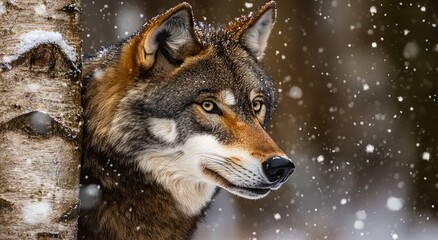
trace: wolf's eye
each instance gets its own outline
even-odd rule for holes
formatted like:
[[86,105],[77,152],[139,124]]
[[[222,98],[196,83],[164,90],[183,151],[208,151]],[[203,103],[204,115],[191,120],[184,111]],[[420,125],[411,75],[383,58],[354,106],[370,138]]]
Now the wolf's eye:
[[205,111],[210,112],[215,108],[213,107],[215,107],[213,102],[209,101],[203,101],[202,103],[202,107]]
[[252,102],[254,112],[258,114],[261,111],[264,104],[264,102],[263,101],[258,99],[259,100],[254,100],[253,103]]
[[201,103],[201,106],[206,112],[221,115],[222,113],[218,106],[212,101],[210,100],[206,100]]
[[265,120],[266,112],[266,105],[263,98],[261,97],[256,97],[252,102],[252,107],[253,111],[257,118],[259,122],[263,125]]

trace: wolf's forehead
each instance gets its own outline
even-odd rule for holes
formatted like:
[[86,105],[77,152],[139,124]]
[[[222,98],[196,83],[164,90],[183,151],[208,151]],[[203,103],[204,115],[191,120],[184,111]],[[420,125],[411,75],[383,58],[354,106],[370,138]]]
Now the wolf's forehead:
[[242,49],[235,48],[233,49],[215,49],[208,54],[209,56],[197,63],[196,77],[192,75],[197,84],[198,90],[208,90],[217,94],[223,103],[232,106],[252,98],[251,95],[252,92],[265,93],[267,98],[273,98],[276,96],[270,96],[276,91],[273,91],[273,84],[271,78],[255,59]]
[[251,56],[243,49],[238,47],[235,47],[231,49],[225,49],[228,51],[220,51],[216,52],[216,57],[220,59],[221,64],[217,65],[223,73],[220,79],[227,88],[231,90],[233,93],[242,95],[244,92],[247,95],[254,91],[260,91],[264,90],[268,92],[272,91],[273,83],[270,75],[266,72],[255,58]]
[[223,102],[229,105],[234,105],[238,98],[247,98],[252,91],[258,91],[261,89],[270,89],[270,77],[264,73],[264,71],[257,66],[256,63],[251,63],[248,59],[242,58],[236,58],[233,56],[226,56],[214,55],[209,59],[207,64],[203,63],[199,64],[205,68],[197,72],[198,81],[200,90],[208,90],[212,92],[217,93]]

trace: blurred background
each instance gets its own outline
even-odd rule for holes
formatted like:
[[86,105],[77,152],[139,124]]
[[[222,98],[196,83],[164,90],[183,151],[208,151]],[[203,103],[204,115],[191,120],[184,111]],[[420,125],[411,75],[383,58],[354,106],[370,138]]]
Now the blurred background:
[[[386,1],[364,0],[277,0],[278,18],[271,36],[264,63],[275,80],[280,101],[269,130],[272,136],[294,161],[297,169],[285,185],[262,200],[252,201],[235,197],[223,191],[217,197],[196,235],[196,240],[248,239],[252,240],[333,239],[438,239],[438,4],[437,0]],[[83,1],[83,52],[88,53],[101,46],[117,42],[130,35],[149,19],[180,2],[176,1],[127,0],[123,1]],[[240,15],[255,10],[266,1],[215,1],[187,0],[193,7],[196,20],[221,25]]]

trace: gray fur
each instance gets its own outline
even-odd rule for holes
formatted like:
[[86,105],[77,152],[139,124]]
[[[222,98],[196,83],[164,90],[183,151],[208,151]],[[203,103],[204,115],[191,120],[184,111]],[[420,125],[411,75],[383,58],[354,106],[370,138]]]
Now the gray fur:
[[[245,38],[239,40],[239,32],[225,26],[216,27],[202,23],[197,23],[177,36],[184,36],[184,41],[167,41],[182,31],[178,27],[191,25],[191,7],[183,3],[146,24],[138,33],[121,44],[99,52],[85,61],[84,104],[86,122],[81,182],[82,186],[81,197],[88,207],[81,210],[79,235],[80,239],[190,239],[219,185],[228,190],[236,188],[235,194],[242,195],[248,194],[245,189],[263,189],[263,194],[254,193],[254,198],[262,197],[275,187],[268,187],[270,182],[261,170],[261,162],[272,156],[285,156],[263,130],[275,107],[275,89],[271,78],[260,62],[266,43],[261,44],[263,48],[254,51],[254,44],[248,47]],[[139,66],[135,75],[120,73],[124,51],[144,35],[157,36],[147,30],[155,28],[164,29],[165,45],[158,42],[148,46],[155,51],[153,55],[141,56]],[[235,103],[226,107],[233,117],[227,120],[232,125],[243,126],[240,133],[226,125],[219,114],[212,113],[208,114],[199,109],[201,100],[205,94],[218,94],[227,90],[235,97]],[[266,112],[263,119],[256,120],[251,95],[255,90],[263,96]],[[274,2],[269,2],[255,16],[263,16],[263,23],[272,25],[275,17]],[[101,84],[111,84],[111,81],[129,81],[118,91],[101,92]],[[256,26],[258,34],[262,35],[262,41],[266,41],[272,26]],[[243,17],[235,24],[242,24],[242,28],[251,28],[251,21],[257,21],[248,17]],[[98,191],[90,195],[86,190],[88,186],[98,186]],[[173,20],[162,28],[158,24],[168,18]],[[264,13],[269,11],[272,21],[267,21]],[[203,152],[203,147],[216,150],[211,152]],[[172,18],[175,13],[185,17]],[[122,74],[128,75],[130,79],[123,79]],[[97,75],[93,75],[96,68],[100,69]],[[247,150],[242,144],[251,145]],[[210,176],[212,168],[217,172]]]

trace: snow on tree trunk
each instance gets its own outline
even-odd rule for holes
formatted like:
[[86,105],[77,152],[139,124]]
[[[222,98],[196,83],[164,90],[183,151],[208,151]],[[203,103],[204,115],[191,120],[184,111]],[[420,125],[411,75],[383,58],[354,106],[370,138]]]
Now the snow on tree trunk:
[[0,0],[0,239],[75,239],[77,224],[79,172],[81,149],[80,62],[80,17],[79,0],[42,1],[38,0]]

